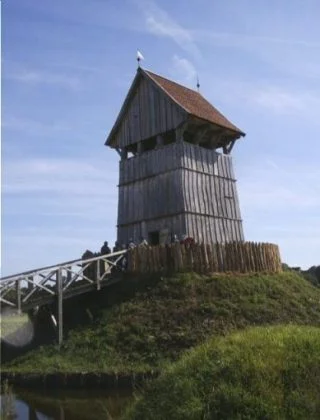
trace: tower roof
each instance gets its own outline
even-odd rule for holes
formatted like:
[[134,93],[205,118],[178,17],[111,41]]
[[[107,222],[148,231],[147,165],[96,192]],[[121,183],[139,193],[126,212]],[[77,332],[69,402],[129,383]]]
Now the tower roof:
[[185,112],[190,115],[231,131],[235,134],[235,137],[245,136],[245,134],[204,98],[200,93],[154,73],[139,67],[136,75],[128,92],[119,114],[105,143],[106,145],[110,145],[112,148],[113,139],[121,123],[122,119],[126,112],[141,78],[144,78],[154,84],[168,97],[181,109]]
[[221,113],[203,97],[200,93],[161,76],[146,70],[141,70],[149,77],[168,95],[189,114],[199,118],[236,132],[242,136],[246,134],[233,124]]

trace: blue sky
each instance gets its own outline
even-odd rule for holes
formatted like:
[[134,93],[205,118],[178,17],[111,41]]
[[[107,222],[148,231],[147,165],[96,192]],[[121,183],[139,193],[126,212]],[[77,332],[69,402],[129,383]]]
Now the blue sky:
[[320,141],[320,3],[316,0],[256,0],[193,1],[97,0],[11,0],[2,2],[2,275],[77,258],[87,249],[97,251],[106,239],[113,243],[116,233],[118,154],[104,146],[105,139],[116,117],[136,70],[135,52],[138,47],[145,57],[144,67],[191,87],[196,86],[196,74],[200,75],[201,93],[248,135],[232,149],[246,238],[250,240],[275,242],[280,245],[283,260],[291,265],[306,267],[319,263],[320,233]]

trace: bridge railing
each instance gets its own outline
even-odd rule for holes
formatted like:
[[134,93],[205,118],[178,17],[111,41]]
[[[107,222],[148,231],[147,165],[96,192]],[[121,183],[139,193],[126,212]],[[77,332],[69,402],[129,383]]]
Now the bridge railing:
[[33,301],[50,297],[67,293],[87,285],[91,285],[99,290],[102,284],[108,281],[110,274],[116,271],[124,271],[126,266],[127,250],[122,250],[117,252],[93,257],[86,259],[80,259],[64,262],[60,264],[44,267],[4,277],[0,279],[0,302],[6,306],[14,307],[19,311]]

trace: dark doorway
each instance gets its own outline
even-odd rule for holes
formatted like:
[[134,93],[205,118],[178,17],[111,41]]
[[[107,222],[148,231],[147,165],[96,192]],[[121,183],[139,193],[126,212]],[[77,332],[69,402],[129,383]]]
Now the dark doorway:
[[160,241],[160,235],[159,231],[155,231],[153,232],[149,232],[149,244],[152,245],[158,245]]

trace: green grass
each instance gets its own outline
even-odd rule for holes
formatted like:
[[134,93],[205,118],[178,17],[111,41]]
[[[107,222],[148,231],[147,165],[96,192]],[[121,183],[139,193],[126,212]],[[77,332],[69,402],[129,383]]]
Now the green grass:
[[213,335],[224,335],[232,331],[255,325],[283,324],[320,325],[320,290],[295,273],[287,272],[276,275],[224,275],[208,276],[191,273],[180,274],[169,278],[161,278],[160,276],[128,278],[122,283],[98,293],[69,309],[75,311],[79,308],[89,308],[96,318],[92,324],[76,328],[70,332],[60,351],[54,346],[47,346],[34,351],[6,365],[2,365],[2,370],[26,372],[90,372],[129,373],[152,371],[161,371],[166,364],[178,359],[184,351],[203,342]]
[[240,419],[320,419],[320,329],[315,327],[287,326],[253,328],[223,337],[215,338],[185,354],[178,362],[168,367],[161,376],[152,383],[136,401],[125,416],[125,420],[161,420],[172,419],[179,420]]

